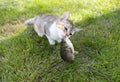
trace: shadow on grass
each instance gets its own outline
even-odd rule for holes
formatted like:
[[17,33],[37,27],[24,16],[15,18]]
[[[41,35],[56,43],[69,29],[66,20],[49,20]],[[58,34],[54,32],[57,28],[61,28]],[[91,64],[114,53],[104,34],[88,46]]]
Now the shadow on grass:
[[[115,10],[117,11],[111,12],[109,13],[96,18],[89,18],[85,20],[81,21],[78,21],[75,25],[84,29],[84,30],[80,32],[75,34],[71,39],[73,43],[76,50],[79,51],[79,55],[77,55],[75,60],[72,64],[68,63],[62,62],[59,54],[59,44],[52,46],[49,45],[47,38],[43,37],[42,38],[37,35],[34,31],[32,27],[27,27],[24,32],[19,35],[9,39],[1,41],[0,45],[1,45],[0,53],[3,57],[3,60],[4,66],[2,66],[2,71],[4,71],[3,76],[2,75],[3,80],[9,80],[9,81],[13,80],[20,81],[18,80],[23,79],[26,81],[35,81],[39,82],[44,81],[51,81],[49,82],[58,81],[68,81],[78,82],[76,81],[89,82],[94,80],[97,81],[106,81],[111,82],[115,81],[116,82],[120,81],[120,80],[117,75],[115,77],[113,73],[113,69],[114,66],[112,62],[117,63],[114,61],[116,56],[117,57],[119,56],[115,54],[119,52],[116,49],[116,45],[118,45],[119,38],[120,32],[119,33],[120,27],[119,29],[120,23],[120,18],[119,13],[120,15],[120,10]],[[118,71],[116,74],[120,73],[118,70],[114,71],[114,72]],[[81,77],[83,78],[78,78]]]

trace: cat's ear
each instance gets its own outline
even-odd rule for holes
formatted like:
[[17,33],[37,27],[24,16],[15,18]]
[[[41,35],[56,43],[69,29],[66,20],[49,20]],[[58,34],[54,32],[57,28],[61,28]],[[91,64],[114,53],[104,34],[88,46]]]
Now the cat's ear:
[[68,11],[64,13],[60,18],[62,20],[67,20],[70,15],[70,12]]
[[84,29],[80,29],[75,27],[73,29],[74,32],[78,32]]

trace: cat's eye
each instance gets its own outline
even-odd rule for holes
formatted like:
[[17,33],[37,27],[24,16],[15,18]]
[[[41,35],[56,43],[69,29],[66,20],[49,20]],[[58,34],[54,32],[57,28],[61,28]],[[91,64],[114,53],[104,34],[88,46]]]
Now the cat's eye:
[[65,29],[66,30],[68,30],[66,26]]

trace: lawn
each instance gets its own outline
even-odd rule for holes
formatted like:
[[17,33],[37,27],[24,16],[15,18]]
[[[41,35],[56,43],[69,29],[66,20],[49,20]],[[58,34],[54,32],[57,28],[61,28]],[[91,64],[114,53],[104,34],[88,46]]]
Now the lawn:
[[[0,0],[0,82],[120,82],[120,0]],[[70,38],[75,48],[79,53],[75,58],[74,62],[70,63],[71,62],[64,62],[60,57],[60,44],[58,43],[54,46],[50,46],[46,37],[39,37],[35,32],[32,26],[27,27],[24,23],[24,21],[39,14],[44,13],[49,13],[54,14],[60,16],[66,11],[70,11],[71,15],[69,19],[73,21],[74,25],[78,28],[83,28],[83,31],[77,33]]]

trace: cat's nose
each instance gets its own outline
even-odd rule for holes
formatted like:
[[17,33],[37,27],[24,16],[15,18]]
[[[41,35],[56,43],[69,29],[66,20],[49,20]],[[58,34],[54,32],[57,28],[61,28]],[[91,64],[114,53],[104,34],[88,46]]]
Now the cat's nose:
[[70,33],[66,32],[66,35],[69,36],[69,34]]
[[72,35],[72,33],[68,34],[71,35]]
[[71,35],[72,37],[72,33],[67,33],[66,36],[70,37]]
[[69,34],[66,34],[66,36],[69,36]]

